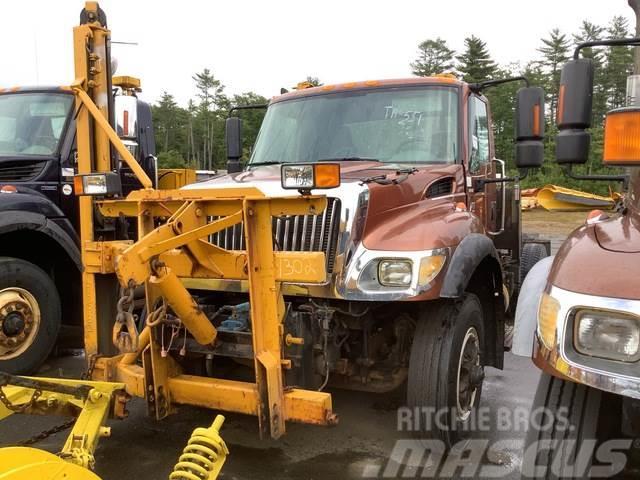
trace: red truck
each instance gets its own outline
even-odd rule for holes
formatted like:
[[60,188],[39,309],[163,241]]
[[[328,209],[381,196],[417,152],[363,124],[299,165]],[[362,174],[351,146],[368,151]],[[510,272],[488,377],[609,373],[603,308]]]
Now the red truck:
[[[536,264],[525,279],[517,310],[513,348],[515,353],[533,357],[533,362],[543,371],[533,404],[533,416],[527,439],[523,464],[523,478],[621,478],[637,478],[638,450],[633,441],[640,433],[640,101],[635,94],[640,77],[634,76],[629,78],[629,106],[608,112],[605,124],[603,160],[606,165],[624,168],[622,175],[583,176],[579,178],[622,182],[626,188],[624,201],[615,213],[591,212],[582,226],[569,235],[556,255]],[[640,45],[640,38],[585,43],[577,47],[574,59],[566,64],[561,74],[556,159],[573,177],[572,166],[588,160],[594,81],[594,65],[592,60],[579,55],[583,47]]]
[[[228,175],[185,187],[192,190],[255,186],[268,196],[298,195],[296,191],[283,188],[281,173],[319,163],[340,164],[341,186],[327,191],[328,207],[321,215],[278,217],[273,220],[273,247],[285,251],[323,251],[326,255],[327,282],[321,285],[284,284],[283,289],[288,309],[283,329],[294,337],[304,338],[304,345],[288,345],[285,351],[293,366],[287,373],[287,384],[313,389],[329,386],[373,392],[388,392],[408,382],[407,404],[430,416],[446,411],[443,428],[430,430],[431,421],[416,423],[422,434],[436,436],[450,445],[458,440],[480,398],[485,366],[503,367],[506,328],[512,324],[519,283],[529,266],[547,253],[544,244],[522,242],[518,178],[507,178],[504,162],[495,158],[490,106],[482,90],[513,79],[470,84],[446,75],[429,78],[371,81],[301,89],[272,98],[248,163],[240,169],[242,152],[241,121],[235,117],[227,119]],[[204,311],[227,312],[214,320],[220,335],[216,346],[196,352],[206,357],[208,369],[227,364],[252,364],[245,337],[249,330],[246,281],[183,279]],[[517,92],[516,165],[522,169],[540,166],[543,159],[544,91],[527,85]],[[225,249],[243,250],[245,246],[241,225],[214,235],[209,241]]]

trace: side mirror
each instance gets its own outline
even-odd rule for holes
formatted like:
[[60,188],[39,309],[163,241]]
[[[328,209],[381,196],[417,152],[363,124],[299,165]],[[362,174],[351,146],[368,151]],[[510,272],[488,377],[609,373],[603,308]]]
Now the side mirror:
[[515,132],[516,152],[515,161],[517,168],[521,169],[532,168],[538,168],[542,166],[544,159],[544,143],[543,145],[545,123],[544,122],[544,113],[545,109],[544,100],[544,90],[539,87],[526,87],[518,90],[516,98],[516,121]]
[[240,118],[236,117],[230,117],[226,119],[225,132],[225,137],[227,156],[227,169],[228,173],[233,173],[240,172],[242,169],[240,162],[240,158],[242,157],[242,123]]
[[593,89],[594,81],[594,69],[593,60],[586,58],[570,60],[563,68],[561,73],[557,112],[557,122],[559,133],[556,138],[556,159],[559,164],[583,164],[587,162],[590,148],[590,135],[586,130],[591,126]]

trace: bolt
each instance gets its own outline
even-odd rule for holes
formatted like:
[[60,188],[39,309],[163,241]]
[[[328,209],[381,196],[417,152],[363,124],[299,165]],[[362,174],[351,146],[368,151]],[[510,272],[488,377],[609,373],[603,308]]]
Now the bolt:
[[103,394],[100,392],[94,389],[93,388],[90,392],[89,397],[92,402],[96,402],[102,398]]
[[203,213],[202,209],[200,208],[196,208],[195,212],[195,216],[197,217],[201,217]]

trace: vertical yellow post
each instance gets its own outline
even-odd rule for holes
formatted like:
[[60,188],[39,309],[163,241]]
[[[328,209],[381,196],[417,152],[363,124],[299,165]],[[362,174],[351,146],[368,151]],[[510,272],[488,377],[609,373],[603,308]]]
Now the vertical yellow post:
[[[74,28],[74,58],[76,82],[80,82],[83,89],[87,91],[107,119],[110,93],[109,85],[109,65],[110,59],[108,54],[109,32],[99,22],[100,17],[97,2],[86,2],[85,9],[88,23]],[[100,129],[96,128],[87,109],[83,108],[81,100],[76,97],[76,108],[78,112],[76,122],[78,162],[78,174],[86,174],[95,171],[111,171],[110,143],[107,137]],[[98,310],[96,296],[95,275],[85,271],[82,275],[83,296],[84,340],[86,354],[88,358],[98,353]],[[86,264],[86,243],[94,241],[93,201],[90,196],[79,197],[80,233],[83,264]]]
[[270,434],[272,438],[277,439],[285,433],[285,416],[283,408],[283,379],[281,362],[282,322],[284,311],[284,304],[279,285],[276,281],[276,274],[273,251],[271,207],[268,200],[246,200],[244,207],[244,218],[248,266],[248,274],[251,305],[251,318],[256,380],[259,395],[258,410],[261,437]]

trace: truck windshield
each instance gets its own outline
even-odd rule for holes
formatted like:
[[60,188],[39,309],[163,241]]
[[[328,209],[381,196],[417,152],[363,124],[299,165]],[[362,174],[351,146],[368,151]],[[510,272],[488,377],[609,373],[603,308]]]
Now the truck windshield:
[[305,97],[272,104],[268,109],[250,161],[250,165],[296,162],[314,162],[323,160],[372,159],[386,163],[430,163],[445,164],[454,162],[458,154],[458,99],[457,88],[437,86],[419,87],[402,87],[353,91]]
[[50,156],[57,153],[61,136],[73,102],[73,95],[44,92],[42,93],[20,93],[0,95],[0,156]]

